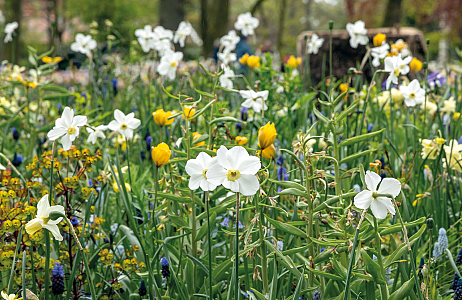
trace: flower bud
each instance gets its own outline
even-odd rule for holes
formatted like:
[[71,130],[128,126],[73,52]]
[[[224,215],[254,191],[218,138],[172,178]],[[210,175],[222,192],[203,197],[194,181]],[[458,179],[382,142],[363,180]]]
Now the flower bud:
[[334,24],[333,20],[330,20],[329,23],[329,30],[332,30],[333,28],[333,24]]
[[428,229],[433,229],[434,227],[434,219],[432,218],[428,218],[426,221],[426,222]]

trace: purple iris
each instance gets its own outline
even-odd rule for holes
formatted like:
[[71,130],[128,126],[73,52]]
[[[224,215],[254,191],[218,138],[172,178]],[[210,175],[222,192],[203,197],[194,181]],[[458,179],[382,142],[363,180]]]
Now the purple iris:
[[445,86],[446,81],[446,77],[439,72],[435,72],[430,74],[427,76],[428,85],[432,88],[433,88],[436,86],[441,87]]

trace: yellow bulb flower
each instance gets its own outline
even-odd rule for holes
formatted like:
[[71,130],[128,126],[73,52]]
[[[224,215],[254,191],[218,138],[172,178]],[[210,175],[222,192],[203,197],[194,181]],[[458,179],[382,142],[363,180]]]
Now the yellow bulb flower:
[[418,59],[414,57],[410,63],[409,65],[410,67],[411,72],[419,72],[423,67],[423,62]]
[[164,165],[169,161],[171,156],[171,152],[169,146],[165,143],[161,143],[157,146],[152,148],[151,156],[157,168]]
[[195,113],[195,109],[190,107],[186,107],[185,109],[184,107],[183,114],[183,119],[187,118],[190,119]]
[[201,133],[195,132],[193,134],[193,145],[196,146],[203,146],[205,145],[205,141],[200,142],[196,144],[195,141],[201,137],[203,135],[199,134]]
[[382,46],[382,45],[386,40],[386,35],[381,33],[379,33],[373,37],[373,43],[374,47],[378,47]]
[[270,147],[274,142],[277,135],[277,134],[274,123],[272,123],[268,122],[268,123],[260,128],[258,135],[258,146],[262,149],[264,149]]
[[[118,185],[116,181],[114,181],[113,185],[113,189],[115,193],[119,193],[120,191]],[[131,187],[129,183],[125,183],[125,185],[127,192],[130,192],[131,191]]]
[[296,58],[292,55],[288,58],[287,65],[295,69],[296,68],[300,65],[302,61],[300,57]]
[[456,112],[455,112],[453,116],[453,119],[456,121],[460,118],[461,114],[462,113]]
[[62,61],[62,58],[61,57],[57,57],[53,58],[48,56],[46,56],[42,58],[42,61],[46,64],[58,63]]
[[155,123],[161,127],[172,124],[174,120],[173,118],[171,119],[167,119],[173,115],[171,111],[167,111],[166,113],[163,109],[159,109],[152,113]]
[[249,59],[249,54],[248,53],[244,54],[240,59],[239,57],[239,61],[242,65],[246,65],[247,63],[248,57]]
[[443,138],[437,137],[435,140],[438,145],[443,145],[445,143],[445,139]]
[[241,136],[237,136],[235,139],[235,144],[241,146],[247,143],[248,142],[248,138]]
[[263,149],[261,153],[262,156],[267,159],[274,159],[276,156],[276,152],[274,144],[273,144],[268,147]]
[[251,69],[258,68],[261,66],[260,61],[260,57],[252,55],[247,58],[247,64]]
[[[348,85],[345,83],[341,83],[339,87],[341,92],[342,93],[346,92],[348,89]],[[344,99],[346,99],[348,95],[349,94],[345,94],[344,97]]]

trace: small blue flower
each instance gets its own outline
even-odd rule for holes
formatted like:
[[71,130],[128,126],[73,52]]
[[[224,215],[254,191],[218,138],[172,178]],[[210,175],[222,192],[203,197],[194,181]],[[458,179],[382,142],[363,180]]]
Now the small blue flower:
[[[240,222],[242,221],[239,221],[238,226],[239,229],[243,229],[245,226]],[[235,224],[233,228],[234,228],[235,230],[236,226]]]
[[284,245],[283,241],[277,241],[277,248],[279,251],[283,251],[283,247]]
[[151,136],[147,136],[149,137],[146,137],[146,146],[148,151],[152,150],[151,149],[151,146],[153,139]]
[[23,156],[20,154],[16,154],[15,152],[14,157],[12,161],[12,163],[15,167],[19,167],[22,164],[23,160]]
[[456,259],[456,265],[458,266],[462,264],[462,248],[461,248]]
[[321,248],[320,251],[321,254],[324,250],[325,252],[325,248]]
[[223,221],[223,222],[220,223],[220,225],[224,227],[229,228],[230,217],[229,219],[229,217],[225,217]]
[[169,264],[169,263],[166,257],[162,257],[160,263],[161,261],[161,266],[165,267],[166,265],[168,268]]
[[114,95],[117,95],[118,91],[118,82],[117,78],[113,78],[112,81],[112,83]]
[[57,261],[53,267],[52,274],[54,276],[58,275],[62,277],[64,277],[64,269],[62,264],[58,262]]
[[354,188],[354,192],[358,192],[358,194],[361,190],[361,187],[357,184],[356,184],[352,187]]
[[435,242],[433,250],[433,255],[434,259],[438,259],[442,254],[442,250],[441,252],[439,244],[438,242]]
[[278,181],[288,181],[289,179],[289,177],[287,173],[287,169],[284,167],[279,167],[277,172],[278,174]]
[[448,239],[446,232],[447,231],[443,228],[440,228],[439,231],[438,241],[441,254],[446,250],[444,249],[448,249],[449,246]]
[[278,156],[278,157],[276,161],[277,165],[282,166],[284,163],[284,157],[285,156],[282,155]]
[[79,223],[79,221],[77,217],[75,216],[73,216],[70,221],[73,227],[74,225],[74,227],[77,226]]
[[18,140],[19,138],[19,133],[15,127],[12,127],[12,132],[13,138],[14,140]]
[[322,296],[319,290],[315,290],[315,292],[313,294],[313,300],[321,300],[322,298]]

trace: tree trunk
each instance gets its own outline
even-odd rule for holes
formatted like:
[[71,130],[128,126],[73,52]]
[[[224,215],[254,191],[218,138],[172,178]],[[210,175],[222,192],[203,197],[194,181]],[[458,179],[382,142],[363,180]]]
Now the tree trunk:
[[305,4],[305,19],[306,17],[305,28],[307,30],[311,30],[312,28],[310,20],[311,12],[312,0],[307,0]]
[[185,19],[185,13],[184,8],[185,0],[159,0],[159,24],[167,29],[173,30],[177,30],[179,23]]
[[385,17],[383,23],[383,27],[393,27],[395,24],[400,23],[402,14],[402,8],[401,10],[402,4],[402,0],[388,0]]
[[[13,63],[17,63],[20,56],[20,53],[24,51],[21,48],[20,38],[21,36],[20,34],[22,30],[21,26],[22,14],[22,0],[7,0],[5,4],[6,18],[6,24],[14,21],[18,22],[19,26],[15,31],[13,35],[13,41],[8,43],[9,44],[4,44],[5,48],[4,54],[1,60],[5,59]],[[0,41],[1,42],[3,45],[3,41]]]
[[279,3],[281,3],[279,18],[278,30],[277,39],[277,48],[279,52],[280,54],[281,52],[283,43],[282,38],[283,40],[283,35],[285,23],[285,13],[287,5],[287,0],[283,0]]
[[[203,47],[203,53],[205,57],[209,57],[212,53],[214,45],[214,41],[224,35],[228,32],[228,22],[229,14],[230,0],[215,0],[209,5],[206,0],[201,0],[202,22],[202,38],[204,42]],[[203,7],[203,4],[208,5]]]

